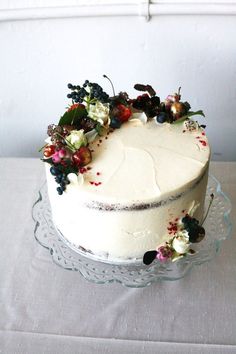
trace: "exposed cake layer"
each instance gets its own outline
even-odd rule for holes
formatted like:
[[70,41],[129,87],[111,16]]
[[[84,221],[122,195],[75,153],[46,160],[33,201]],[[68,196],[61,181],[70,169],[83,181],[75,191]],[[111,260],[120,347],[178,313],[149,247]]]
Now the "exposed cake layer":
[[93,152],[93,159],[90,170],[83,174],[84,181],[83,185],[75,179],[68,185],[66,190],[61,197],[56,193],[56,184],[47,167],[47,176],[49,196],[51,204],[54,222],[65,238],[75,245],[80,246],[105,259],[114,260],[141,258],[146,251],[153,249],[172,236],[168,229],[169,223],[182,216],[189,209],[193,202],[200,203],[195,216],[201,220],[203,210],[207,179],[207,173],[210,150],[204,132],[200,129],[189,132],[183,122],[175,125],[166,124],[158,125],[154,122],[150,122],[144,125],[138,121],[130,121],[109,135],[100,139],[95,140],[91,145]]

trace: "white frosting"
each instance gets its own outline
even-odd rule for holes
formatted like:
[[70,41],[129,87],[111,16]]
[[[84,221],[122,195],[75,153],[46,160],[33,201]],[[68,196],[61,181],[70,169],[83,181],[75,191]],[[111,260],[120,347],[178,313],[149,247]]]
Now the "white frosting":
[[[167,232],[168,223],[178,217],[183,216],[182,210],[190,208],[194,200],[201,205],[195,214],[198,218],[202,217],[207,178],[207,171],[210,152],[207,140],[201,129],[192,132],[186,131],[183,123],[175,125],[166,124],[158,125],[153,121],[143,125],[140,121],[134,120],[124,124],[106,138],[97,138],[91,145],[93,159],[90,165],[92,169],[83,175],[85,183],[77,183],[77,179],[73,179],[61,197],[56,192],[57,185],[47,168],[47,176],[49,196],[52,208],[54,222],[67,240],[111,261],[119,259],[136,258],[141,258],[145,252],[156,247],[170,237]],[[113,209],[117,206],[117,210],[110,211],[97,209],[104,204],[108,208],[112,203]],[[135,206],[139,210],[119,210]],[[151,204],[152,208],[146,208],[147,204]],[[158,205],[162,200],[162,206]],[[102,183],[96,186],[98,182]]]

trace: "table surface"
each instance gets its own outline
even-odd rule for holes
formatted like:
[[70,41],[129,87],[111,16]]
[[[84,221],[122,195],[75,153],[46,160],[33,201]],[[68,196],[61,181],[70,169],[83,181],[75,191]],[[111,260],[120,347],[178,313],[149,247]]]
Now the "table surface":
[[[175,281],[158,282],[146,288],[136,289],[126,288],[117,283],[98,285],[88,282],[77,272],[65,270],[54,264],[48,250],[40,246],[33,237],[34,223],[31,217],[31,209],[39,188],[45,179],[43,163],[37,159],[11,158],[1,158],[0,163],[0,217],[1,225],[0,238],[1,242],[0,253],[0,353],[28,354],[95,353],[180,353],[236,353],[236,268],[235,251],[236,241],[234,229],[231,238],[224,242],[220,253],[210,262],[196,267],[182,279]],[[235,221],[236,203],[236,162],[211,162],[210,172],[221,182],[223,191],[230,197],[232,204],[231,218]]]

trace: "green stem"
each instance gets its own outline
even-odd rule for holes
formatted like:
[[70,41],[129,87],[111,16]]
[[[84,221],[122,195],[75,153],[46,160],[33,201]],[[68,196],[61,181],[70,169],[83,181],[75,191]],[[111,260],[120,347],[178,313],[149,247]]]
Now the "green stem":
[[84,101],[87,105],[87,110],[89,110],[90,104],[94,103],[98,100],[96,98],[90,99],[91,96],[89,96],[88,100],[84,100]]
[[72,144],[63,136],[59,133],[57,133],[62,139],[63,137],[63,140],[67,143],[68,147],[73,151],[71,152],[75,152],[76,150]]
[[112,87],[113,93],[114,97],[115,96],[115,92],[114,87],[112,82],[108,76],[104,74],[103,77],[109,80],[110,83]]
[[209,211],[214,199],[214,194],[212,194],[210,195],[211,199],[209,203],[207,211],[204,218],[203,219],[202,224],[201,222],[201,227],[203,225],[209,213]]
[[38,152],[41,152],[48,144],[47,143],[39,149]]

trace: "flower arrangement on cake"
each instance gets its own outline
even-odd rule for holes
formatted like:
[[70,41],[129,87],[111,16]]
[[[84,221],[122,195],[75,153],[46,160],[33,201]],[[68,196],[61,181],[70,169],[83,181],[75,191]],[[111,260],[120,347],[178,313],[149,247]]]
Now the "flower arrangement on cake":
[[188,254],[192,255],[196,252],[191,248],[191,244],[197,243],[203,240],[205,236],[205,230],[203,226],[208,214],[212,203],[214,198],[214,194],[211,194],[210,202],[208,208],[204,217],[201,223],[197,219],[193,217],[195,211],[199,205],[194,203],[194,201],[189,211],[182,210],[184,215],[182,218],[176,218],[173,222],[169,221],[169,227],[167,228],[169,235],[174,235],[162,245],[158,245],[158,247],[154,250],[147,251],[144,255],[143,260],[144,264],[148,265],[152,263],[156,258],[161,262],[165,262],[170,260],[174,262],[179,259],[182,258]]
[[204,115],[203,111],[190,111],[191,105],[187,102],[181,102],[180,87],[177,94],[169,95],[162,103],[155,91],[150,85],[136,84],[134,87],[137,91],[146,92],[134,99],[130,99],[126,92],[121,92],[116,96],[113,85],[108,77],[104,75],[111,83],[113,90],[113,96],[109,96],[98,83],[93,83],[86,80],[82,86],[68,84],[68,88],[72,91],[66,96],[73,101],[60,119],[58,125],[53,124],[49,126],[47,132],[49,136],[43,149],[44,161],[51,165],[51,174],[55,176],[55,180],[58,184],[57,190],[60,195],[65,191],[67,185],[73,177],[68,175],[73,173],[79,176],[88,171],[87,167],[92,160],[92,150],[89,145],[100,136],[105,136],[115,129],[119,129],[128,121],[132,119],[139,119],[146,123],[153,119],[159,124],[167,123],[174,124],[181,122],[186,121],[186,129],[196,129],[196,123],[188,118],[194,115]]
[[[156,122],[152,129],[161,125],[168,125],[172,126],[181,124],[182,133],[191,132],[196,133],[197,145],[200,150],[198,144],[204,148],[207,144],[204,131],[205,126],[191,119],[195,115],[205,116],[202,110],[192,111],[189,103],[181,101],[180,87],[174,95],[168,95],[166,99],[161,101],[155,90],[149,85],[138,84],[134,85],[135,90],[142,92],[135,98],[130,98],[126,92],[121,92],[116,95],[111,80],[104,75],[111,83],[113,95],[109,96],[100,85],[86,80],[82,86],[68,84],[69,93],[67,97],[71,99],[71,103],[57,124],[48,125],[46,144],[42,148],[44,156],[42,160],[50,165],[50,173],[55,178],[57,193],[61,196],[66,190],[68,185],[75,182],[79,185],[84,184],[84,175],[90,172],[93,159],[94,147],[94,141],[98,147],[103,139],[108,139],[109,135],[126,124],[130,121],[140,121],[145,125],[152,121]],[[166,241],[158,244],[156,249],[145,252],[143,258],[143,262],[148,265],[156,258],[161,262],[174,261],[194,252],[191,248],[191,244],[199,242],[204,238],[205,234],[203,223],[208,213],[209,208],[201,223],[193,216],[198,204],[193,201],[192,207],[182,211],[182,216],[176,215],[174,221],[170,221],[166,231]],[[94,186],[100,188],[102,182],[89,180],[89,183]],[[150,210],[160,204],[150,203],[146,206]],[[112,206],[103,206],[103,210],[112,210]],[[214,196],[211,196],[210,207]],[[134,211],[138,207],[133,206]],[[100,172],[95,173],[99,176]]]

